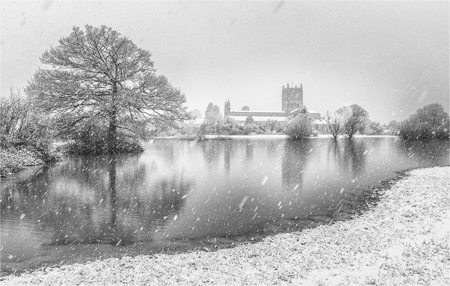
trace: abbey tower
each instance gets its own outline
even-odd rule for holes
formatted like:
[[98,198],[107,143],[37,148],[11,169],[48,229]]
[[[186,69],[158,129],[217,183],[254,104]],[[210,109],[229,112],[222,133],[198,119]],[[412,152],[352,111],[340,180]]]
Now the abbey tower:
[[303,91],[302,84],[300,84],[300,87],[294,86],[296,87],[289,87],[288,83],[286,89],[283,84],[282,91],[282,111],[284,111],[288,113],[296,109],[302,109],[303,107]]

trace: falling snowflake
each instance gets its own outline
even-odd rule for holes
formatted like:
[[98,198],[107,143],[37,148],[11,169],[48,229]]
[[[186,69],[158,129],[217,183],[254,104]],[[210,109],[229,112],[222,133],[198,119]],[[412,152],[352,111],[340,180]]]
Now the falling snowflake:
[[241,210],[242,212],[243,207],[246,202],[248,198],[248,196],[244,196],[239,205],[240,212]]
[[268,179],[268,176],[264,176],[264,177],[261,182],[261,184],[263,187],[266,183]]

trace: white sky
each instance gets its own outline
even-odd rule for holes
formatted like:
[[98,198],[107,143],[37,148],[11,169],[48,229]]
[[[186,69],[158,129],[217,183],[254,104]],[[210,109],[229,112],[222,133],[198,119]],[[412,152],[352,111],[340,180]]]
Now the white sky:
[[139,47],[150,51],[158,73],[165,75],[186,94],[188,109],[199,109],[203,114],[209,101],[219,106],[222,112],[225,100],[230,99],[232,109],[238,109],[247,104],[251,110],[281,110],[281,89],[286,83],[304,84],[304,103],[308,108],[322,113],[355,103],[360,105],[368,111],[371,119],[385,123],[393,119],[402,119],[428,103],[441,103],[448,112],[449,106],[449,2],[245,2],[228,1],[222,2],[75,1],[15,2],[1,1],[1,96],[9,95],[9,86],[23,89],[40,64],[39,57],[51,46],[57,46],[59,38],[70,35],[73,26],[83,27],[87,24],[98,26],[103,24],[111,27],[135,42]]

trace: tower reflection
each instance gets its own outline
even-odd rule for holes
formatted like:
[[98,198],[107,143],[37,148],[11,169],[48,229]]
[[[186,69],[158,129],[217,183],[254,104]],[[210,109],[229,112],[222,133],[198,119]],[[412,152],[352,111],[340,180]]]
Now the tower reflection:
[[283,190],[287,191],[291,191],[296,190],[301,191],[303,187],[303,173],[310,155],[310,151],[312,150],[312,143],[308,138],[303,140],[289,140],[285,142],[284,149],[284,155],[282,159],[282,182]]

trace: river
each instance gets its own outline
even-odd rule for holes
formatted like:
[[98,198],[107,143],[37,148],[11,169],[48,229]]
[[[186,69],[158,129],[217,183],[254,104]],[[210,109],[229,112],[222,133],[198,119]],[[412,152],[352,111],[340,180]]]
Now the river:
[[10,178],[1,180],[1,251],[2,271],[10,266],[17,268],[48,260],[66,260],[65,255],[81,249],[95,249],[98,256],[102,256],[102,245],[119,248],[125,253],[137,243],[157,246],[176,241],[188,241],[208,238],[263,234],[305,228],[313,222],[329,223],[337,219],[345,219],[358,212],[364,204],[368,204],[382,181],[394,178],[398,172],[408,169],[449,165],[449,141],[439,141],[404,143],[397,137],[368,137],[351,140],[343,139],[335,141],[324,138],[313,138],[301,141],[292,141],[285,139],[250,139],[194,141],[172,140],[156,140],[145,144],[145,152],[138,155],[100,156],[68,156],[58,163],[29,169]]

